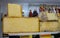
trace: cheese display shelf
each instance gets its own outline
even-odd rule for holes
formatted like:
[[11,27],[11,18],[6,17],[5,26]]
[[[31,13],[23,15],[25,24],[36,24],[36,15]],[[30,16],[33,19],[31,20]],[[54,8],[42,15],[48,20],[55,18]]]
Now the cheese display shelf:
[[56,34],[60,32],[37,32],[35,33],[8,33],[9,36],[13,36],[16,35],[14,36],[19,35],[43,35],[52,34]]
[[[46,21],[42,21],[41,18],[37,17],[29,17],[27,18],[22,16],[22,6],[17,4],[8,4],[8,16],[3,18],[3,34],[4,32],[3,36],[5,34],[9,34],[6,36],[18,36],[22,35],[20,36],[29,35],[47,35],[56,34],[60,33],[58,29],[60,29],[60,27],[58,28],[60,22],[60,18],[58,21],[58,18],[55,13],[48,13],[46,14],[47,18],[47,20]],[[11,11],[11,9],[12,9],[12,10]]]

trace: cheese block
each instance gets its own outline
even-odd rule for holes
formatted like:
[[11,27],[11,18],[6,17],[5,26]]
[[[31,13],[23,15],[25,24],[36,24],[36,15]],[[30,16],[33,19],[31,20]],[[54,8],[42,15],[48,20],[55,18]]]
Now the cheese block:
[[11,17],[22,17],[22,6],[17,4],[8,4],[8,16]]
[[56,14],[54,13],[46,13],[48,20],[58,20],[58,18]]
[[58,31],[58,22],[40,22],[40,31],[42,32],[46,32],[44,31],[49,32],[53,32]]
[[52,38],[52,36],[50,35],[43,35],[45,36],[40,36],[40,38]]
[[5,17],[3,20],[3,32],[6,33],[14,33],[27,32],[39,32],[39,25],[38,18],[11,18]]

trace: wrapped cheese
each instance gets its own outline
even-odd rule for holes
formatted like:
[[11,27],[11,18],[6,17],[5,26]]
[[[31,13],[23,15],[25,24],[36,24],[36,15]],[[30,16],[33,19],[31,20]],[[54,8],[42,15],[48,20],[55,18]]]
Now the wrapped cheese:
[[58,20],[58,18],[56,14],[57,13],[46,13],[46,14],[48,18],[48,20]]
[[3,32],[6,33],[14,33],[27,32],[39,32],[39,25],[38,18],[11,18],[5,17],[3,20]]
[[40,31],[42,32],[46,32],[44,31],[49,32],[53,32],[58,31],[58,22],[40,22]]
[[8,4],[8,16],[11,17],[22,17],[22,6],[17,4]]

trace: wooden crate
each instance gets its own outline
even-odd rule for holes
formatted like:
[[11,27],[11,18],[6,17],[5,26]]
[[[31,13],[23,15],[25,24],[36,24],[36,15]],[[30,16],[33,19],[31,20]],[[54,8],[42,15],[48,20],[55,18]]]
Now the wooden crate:
[[17,4],[8,4],[8,16],[11,17],[22,17],[22,6]]
[[38,18],[13,18],[5,17],[3,20],[3,32],[6,33],[14,33],[27,32],[39,32],[39,22]]

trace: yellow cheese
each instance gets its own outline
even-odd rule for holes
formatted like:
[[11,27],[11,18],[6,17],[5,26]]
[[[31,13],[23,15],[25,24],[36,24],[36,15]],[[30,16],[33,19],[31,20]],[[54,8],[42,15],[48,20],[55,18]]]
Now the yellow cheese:
[[42,32],[49,29],[46,28],[48,27],[47,22],[40,22],[40,31]]
[[26,35],[24,36],[20,36],[20,38],[32,38],[32,35]]
[[3,32],[7,33],[12,32],[10,33],[15,32],[13,33],[17,32],[19,33],[22,32],[39,32],[39,25],[38,18],[9,18],[7,17],[3,19]]
[[19,38],[29,38],[29,36],[27,35],[26,36],[22,36]]
[[44,36],[40,36],[40,38],[52,38],[52,36],[50,35],[46,35]]
[[8,4],[8,16],[11,17],[22,17],[22,6],[17,4]]
[[56,14],[54,13],[46,13],[48,18],[48,20],[58,20],[58,18]]
[[51,31],[55,32],[53,31],[58,31],[58,22],[40,22],[40,30],[41,32],[44,31],[42,32],[47,31],[53,32]]

